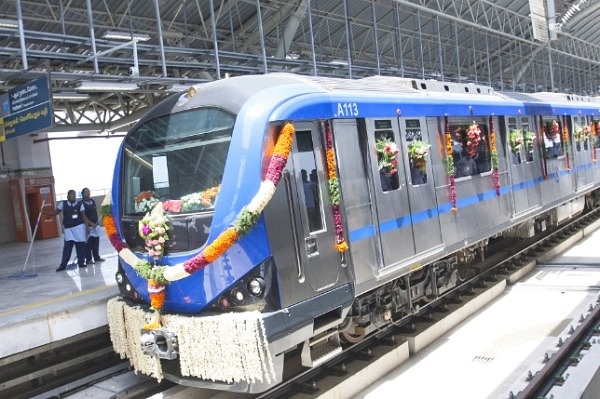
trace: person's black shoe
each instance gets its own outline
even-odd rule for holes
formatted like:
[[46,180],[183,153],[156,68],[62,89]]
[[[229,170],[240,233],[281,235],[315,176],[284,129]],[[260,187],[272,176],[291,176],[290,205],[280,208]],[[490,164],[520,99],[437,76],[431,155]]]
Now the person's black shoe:
[[90,259],[88,260],[86,260],[86,264],[94,264],[95,262],[94,260]]
[[88,266],[85,264],[79,264],[79,268],[84,268]]
[[66,270],[66,267],[64,266],[60,266],[54,271],[58,272]]
[[94,261],[96,262],[103,262],[106,260],[102,258],[99,258]]

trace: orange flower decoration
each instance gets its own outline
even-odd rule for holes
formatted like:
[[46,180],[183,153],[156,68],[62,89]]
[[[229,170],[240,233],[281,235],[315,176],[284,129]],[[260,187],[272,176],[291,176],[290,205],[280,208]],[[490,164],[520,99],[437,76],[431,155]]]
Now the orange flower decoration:
[[327,150],[326,155],[327,159],[328,171],[328,177],[329,179],[333,179],[337,178],[337,176],[335,166],[335,161],[334,154],[332,150]]
[[291,151],[291,145],[292,147],[294,129],[293,124],[287,123],[283,128],[279,138],[278,139],[276,145],[274,149],[273,156],[278,155],[285,159],[286,159]]
[[226,251],[238,238],[237,233],[233,227],[231,227],[226,230],[214,240],[211,244],[206,247],[204,251],[204,255],[206,259],[209,263],[214,261]]
[[149,278],[148,283],[148,291],[150,298],[150,303],[151,307],[157,310],[163,309],[162,308],[165,300],[166,294],[165,290],[165,286]]
[[103,218],[103,222],[105,230],[106,235],[109,236],[114,235],[112,234],[117,234],[117,229],[114,220],[115,219],[111,216],[105,215]]

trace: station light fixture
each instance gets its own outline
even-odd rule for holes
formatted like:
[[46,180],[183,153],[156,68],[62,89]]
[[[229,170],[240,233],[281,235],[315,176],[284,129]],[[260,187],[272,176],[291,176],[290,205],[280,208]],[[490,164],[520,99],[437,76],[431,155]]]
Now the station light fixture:
[[165,89],[170,92],[178,92],[187,90],[193,85],[191,84],[186,85],[182,84],[175,84],[171,85],[167,85]]
[[0,27],[7,28],[18,28],[18,21],[9,19],[1,18],[0,19]]
[[138,89],[138,85],[134,83],[119,82],[101,81],[83,81],[78,83],[76,87],[77,91],[84,92],[96,92],[100,91],[115,92],[128,92],[133,91]]
[[107,31],[102,37],[106,39],[117,40],[130,40],[137,39],[137,41],[144,42],[150,40],[150,36],[147,34],[142,34],[125,32],[117,31]]
[[56,100],[60,100],[81,101],[87,100],[91,97],[89,95],[85,93],[69,92],[53,92],[52,97]]

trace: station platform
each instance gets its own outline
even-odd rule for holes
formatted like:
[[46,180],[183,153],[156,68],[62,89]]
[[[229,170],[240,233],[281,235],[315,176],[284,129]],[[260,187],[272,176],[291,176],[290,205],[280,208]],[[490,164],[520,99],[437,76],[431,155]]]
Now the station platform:
[[[63,237],[40,240],[36,240],[31,243],[18,243],[0,244],[0,286],[2,291],[0,303],[0,343],[0,359],[18,353],[75,336],[107,324],[106,303],[108,299],[118,295],[115,277],[118,261],[116,252],[102,230],[100,237],[100,256],[106,260],[80,269],[75,265],[71,265],[64,271],[56,272],[61,259],[63,244]],[[75,249],[73,249],[72,260],[75,260]]]
[[[389,372],[376,378],[368,388],[352,396],[353,399],[375,399],[401,396],[406,397],[478,399],[517,399],[528,383],[529,375],[535,376],[544,366],[545,356],[550,357],[559,350],[560,341],[565,342],[581,322],[600,302],[600,230],[595,222],[595,230],[557,255],[539,258],[529,273],[515,283],[507,285],[498,297],[445,333],[428,346],[401,363],[384,359],[372,366],[380,373],[385,366]],[[561,375],[565,379],[563,385],[554,385],[545,397],[557,399],[600,399],[600,338],[593,338],[589,349],[580,352],[579,363],[568,367]]]

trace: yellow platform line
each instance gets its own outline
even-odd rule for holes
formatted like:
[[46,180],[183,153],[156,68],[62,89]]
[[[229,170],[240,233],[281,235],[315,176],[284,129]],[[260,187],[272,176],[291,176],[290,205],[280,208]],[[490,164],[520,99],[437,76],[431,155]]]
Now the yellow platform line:
[[[78,292],[71,294],[51,299],[33,304],[20,307],[7,311],[0,313],[0,317],[19,312],[34,309],[43,306],[56,303],[65,300],[70,299],[88,294],[102,291],[109,288],[114,290],[114,285],[112,286],[103,286]],[[117,293],[114,294],[117,295]]]

